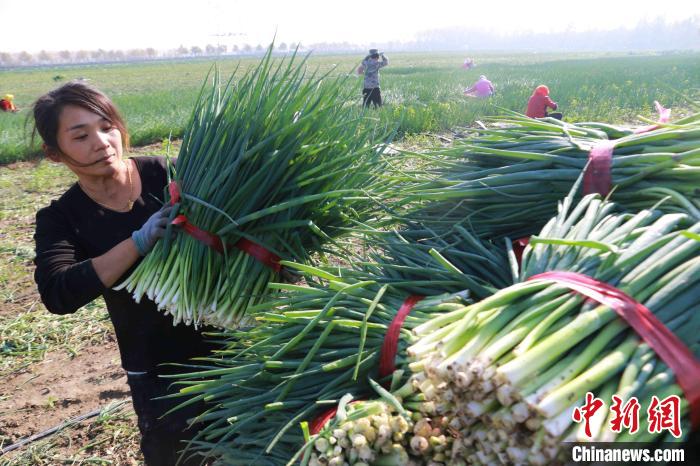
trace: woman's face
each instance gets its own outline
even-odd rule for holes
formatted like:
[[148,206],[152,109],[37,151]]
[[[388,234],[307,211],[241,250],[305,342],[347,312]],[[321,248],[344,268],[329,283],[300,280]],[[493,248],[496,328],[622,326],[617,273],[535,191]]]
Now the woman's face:
[[65,162],[72,171],[79,175],[110,176],[122,163],[122,135],[118,128],[106,119],[79,106],[68,105],[63,108],[59,118],[57,140],[59,148],[63,157],[59,157],[60,161]]

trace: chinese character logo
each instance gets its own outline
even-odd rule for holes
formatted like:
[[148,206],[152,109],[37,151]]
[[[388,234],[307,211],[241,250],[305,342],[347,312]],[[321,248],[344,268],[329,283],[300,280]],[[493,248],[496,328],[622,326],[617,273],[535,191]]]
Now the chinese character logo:
[[676,395],[671,395],[660,401],[657,396],[652,396],[650,405],[647,411],[649,424],[648,429],[649,433],[659,433],[666,429],[676,438],[680,438],[681,434],[680,421],[680,398]]
[[636,433],[639,429],[639,419],[640,403],[636,397],[631,398],[622,406],[622,399],[616,395],[612,395],[613,403],[610,408],[614,416],[610,423],[610,427],[613,432],[620,433],[623,427],[628,429],[630,434]]
[[605,403],[600,399],[595,397],[591,392],[587,392],[584,405],[580,407],[575,408],[572,414],[572,420],[577,423],[584,422],[584,430],[587,437],[591,438],[592,436],[590,425],[590,418],[595,415],[596,411],[602,407]]

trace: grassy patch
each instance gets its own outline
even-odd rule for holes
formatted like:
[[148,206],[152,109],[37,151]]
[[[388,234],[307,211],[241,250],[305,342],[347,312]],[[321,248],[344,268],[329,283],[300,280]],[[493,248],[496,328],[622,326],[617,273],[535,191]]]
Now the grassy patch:
[[36,303],[35,309],[14,316],[8,315],[0,317],[0,377],[5,377],[23,369],[32,364],[41,361],[48,351],[58,349],[71,356],[77,355],[81,348],[102,343],[112,334],[113,329],[103,301],[101,299],[91,303],[76,313],[58,316],[50,314],[41,306]]

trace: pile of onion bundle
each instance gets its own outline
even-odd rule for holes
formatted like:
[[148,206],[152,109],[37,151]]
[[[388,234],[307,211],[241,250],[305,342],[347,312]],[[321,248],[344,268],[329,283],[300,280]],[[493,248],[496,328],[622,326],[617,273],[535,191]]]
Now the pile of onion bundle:
[[[247,464],[239,458],[260,455],[259,464],[276,464],[279,457],[291,458],[304,442],[298,440],[300,421],[308,421],[349,393],[357,397],[366,397],[371,391],[367,378],[379,379],[379,369],[388,330],[397,314],[409,301],[409,286],[379,285],[366,271],[334,268],[334,273],[309,266],[282,262],[286,266],[301,271],[309,286],[272,283],[271,287],[282,291],[275,299],[250,307],[258,322],[256,326],[245,331],[230,331],[223,333],[229,340],[224,350],[210,359],[200,360],[193,371],[172,376],[181,387],[178,395],[190,401],[203,400],[211,407],[198,418],[203,422],[191,451],[218,457],[222,464]],[[467,305],[469,292],[443,294],[439,282],[419,284],[422,292],[430,292],[430,297],[410,300],[412,307],[395,336],[396,364],[405,365],[404,350],[413,340],[410,330],[437,315],[446,315]]]
[[394,413],[389,405],[380,401],[360,401],[345,408],[341,399],[339,412],[318,435],[314,437],[310,452],[301,464],[305,466],[341,466],[351,464],[358,466],[375,465],[408,465],[410,460],[402,441],[413,428],[409,418]]
[[[690,410],[688,397],[696,397],[686,377],[697,379],[700,374],[700,308],[698,290],[700,283],[700,223],[685,214],[664,214],[657,210],[643,210],[636,214],[615,213],[615,204],[603,201],[596,195],[588,195],[572,208],[572,198],[566,198],[558,213],[530,243],[523,256],[521,282],[463,309],[460,320],[437,318],[413,329],[420,340],[408,349],[417,388],[436,404],[437,413],[457,420],[462,437],[456,457],[479,463],[551,464],[559,454],[564,440],[656,440],[660,434],[648,434],[646,420],[640,419],[640,433],[615,435],[604,423],[606,415],[596,419],[589,438],[572,419],[572,409],[583,405],[587,391],[610,403],[614,393],[626,401],[634,395],[644,404],[654,395],[661,399],[673,394],[680,397],[683,435],[690,433]],[[647,344],[648,327],[659,333],[665,327],[677,341],[659,338],[662,344]],[[630,311],[626,296],[645,306],[649,311]],[[611,306],[620,307],[624,301],[628,317],[623,320]],[[675,358],[683,363],[672,370],[666,362]],[[645,322],[641,331],[635,319]]]
[[[700,173],[700,114],[669,124],[661,124],[658,129],[610,140],[605,132],[591,126],[579,126],[556,121],[544,121],[515,116],[504,117],[495,121],[500,127],[477,130],[473,137],[454,141],[453,147],[415,156],[430,161],[430,167],[425,163],[416,163],[422,168],[396,177],[407,181],[402,193],[400,215],[429,226],[440,234],[457,224],[471,227],[480,238],[494,238],[505,236],[515,238],[536,233],[556,212],[557,201],[564,197],[585,169],[590,172],[590,179],[584,176],[583,192],[605,195],[612,189],[611,199],[630,211],[648,208],[663,198],[670,197],[676,202],[665,202],[661,208],[669,212],[687,212],[700,220],[700,203],[697,190],[697,180]],[[608,153],[609,145],[613,145],[611,159],[599,155]],[[589,157],[594,148],[596,162],[589,165]],[[610,169],[603,167],[609,160]],[[606,182],[606,171],[610,177]]]
[[[337,408],[333,408],[314,425],[310,426],[311,434],[303,448],[287,465],[292,464],[301,456],[301,466],[339,466],[350,464],[357,466],[419,466],[423,465],[442,466],[451,455],[451,449],[454,443],[447,417],[432,416],[425,413],[431,403],[409,398],[399,401],[387,391],[379,388],[380,399],[351,401],[351,396],[342,397]],[[451,462],[453,466],[460,463]]]
[[354,220],[370,222],[376,211],[374,197],[391,187],[388,181],[377,178],[385,169],[383,150],[390,137],[352,105],[345,105],[350,99],[344,77],[306,71],[306,59],[295,58],[273,59],[269,51],[260,64],[239,78],[235,73],[227,83],[221,84],[216,72],[210,85],[205,83],[185,133],[166,198],[175,206],[172,216],[180,228],[174,239],[160,241],[120,287],[126,287],[138,301],[145,295],[172,316],[175,322],[206,323],[233,328],[245,323],[246,308],[264,299],[267,282],[279,276],[279,258],[303,262]]

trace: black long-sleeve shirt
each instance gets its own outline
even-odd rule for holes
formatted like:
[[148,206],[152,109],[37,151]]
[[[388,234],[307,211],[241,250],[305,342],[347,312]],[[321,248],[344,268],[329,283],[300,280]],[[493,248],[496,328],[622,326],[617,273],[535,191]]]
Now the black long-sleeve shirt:
[[[165,160],[160,157],[134,157],[142,185],[141,195],[130,212],[116,212],[98,205],[87,196],[76,183],[59,198],[38,212],[36,218],[35,240],[36,244],[35,279],[43,302],[50,312],[58,314],[71,313],[102,295],[113,323],[121,355],[123,369],[130,371],[148,371],[165,362],[183,362],[190,357],[207,354],[211,346],[205,342],[201,332],[183,324],[173,326],[172,318],[157,310],[155,303],[145,297],[137,304],[127,290],[115,291],[104,286],[95,272],[91,259],[100,256],[127,238],[161,207],[167,180]],[[136,263],[115,283],[120,283],[135,269]]]

